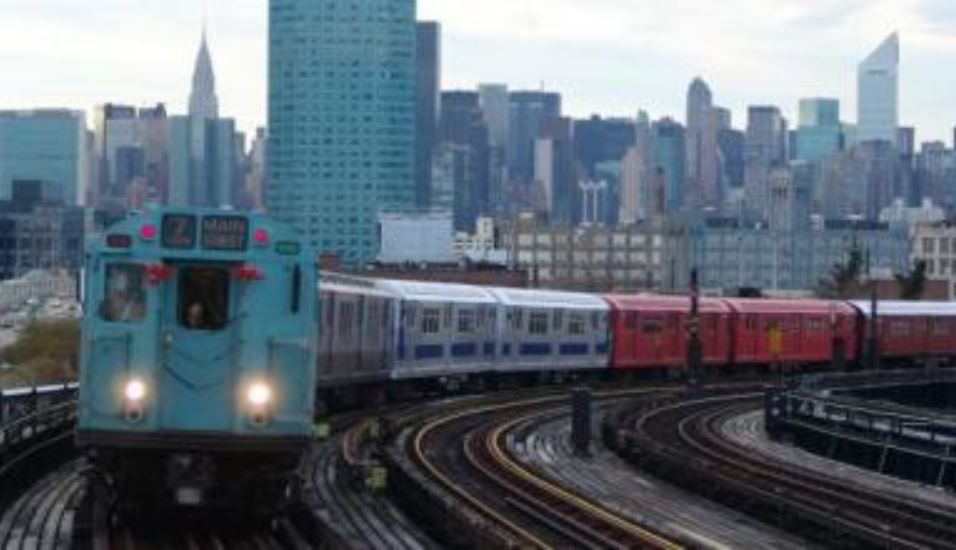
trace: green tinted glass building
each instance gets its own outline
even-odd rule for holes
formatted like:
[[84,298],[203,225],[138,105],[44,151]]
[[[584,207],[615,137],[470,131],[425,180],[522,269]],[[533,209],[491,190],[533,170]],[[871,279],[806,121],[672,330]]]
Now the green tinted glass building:
[[87,131],[83,112],[50,109],[46,110],[0,111],[0,200],[9,200],[16,182],[40,182],[50,198],[61,200],[67,205],[86,205],[89,175]]
[[374,259],[378,252],[377,215],[381,209],[415,205],[415,130],[416,37],[415,0],[270,0],[269,73],[269,121],[267,207],[274,216],[297,227],[321,252],[338,253],[345,263],[354,265]]

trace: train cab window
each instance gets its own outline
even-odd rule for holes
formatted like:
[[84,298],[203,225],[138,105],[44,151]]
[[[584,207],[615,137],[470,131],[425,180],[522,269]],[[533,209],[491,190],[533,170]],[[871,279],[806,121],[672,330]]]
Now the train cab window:
[[227,269],[207,267],[191,267],[180,270],[179,287],[179,323],[190,330],[219,331],[228,325],[230,275]]
[[586,321],[584,315],[580,313],[573,313],[569,315],[568,328],[568,333],[572,335],[580,335],[585,333],[586,329]]
[[145,266],[136,264],[109,264],[106,269],[106,281],[105,296],[101,306],[101,318],[106,322],[125,323],[139,322],[144,319],[146,311],[146,291]]
[[440,332],[440,313],[439,309],[429,308],[423,310],[421,332],[424,334],[436,334]]
[[463,334],[470,334],[475,332],[476,324],[476,314],[474,310],[467,309],[458,311],[458,333]]
[[534,312],[529,315],[529,325],[528,330],[529,334],[540,335],[544,335],[548,333],[548,314],[544,312]]

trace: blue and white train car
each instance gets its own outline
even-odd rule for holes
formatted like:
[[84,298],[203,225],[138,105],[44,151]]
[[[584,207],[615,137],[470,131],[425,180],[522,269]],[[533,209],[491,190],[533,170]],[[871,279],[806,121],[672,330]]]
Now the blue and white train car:
[[185,505],[248,502],[268,503],[280,497],[311,437],[315,407],[317,319],[316,273],[314,256],[291,229],[259,215],[226,210],[152,209],[118,223],[88,242],[85,265],[79,415],[76,441],[112,474],[124,500]]
[[498,325],[498,341],[501,347],[498,358],[498,367],[502,372],[525,371],[570,371],[608,368],[609,360],[609,334],[608,319],[609,305],[599,296],[587,294],[544,290],[495,288],[488,290],[499,300]]
[[371,280],[334,274],[323,274],[319,289],[320,303],[320,318],[318,372],[319,387],[321,391],[346,386],[385,382],[389,378],[394,355],[393,330],[393,320],[396,314],[396,295],[377,287]]
[[495,342],[497,333],[496,318],[497,301],[491,293],[480,287],[457,284],[381,280],[375,284],[397,298],[393,338],[396,352],[391,374],[395,380],[430,377],[458,378],[492,369],[496,361]]

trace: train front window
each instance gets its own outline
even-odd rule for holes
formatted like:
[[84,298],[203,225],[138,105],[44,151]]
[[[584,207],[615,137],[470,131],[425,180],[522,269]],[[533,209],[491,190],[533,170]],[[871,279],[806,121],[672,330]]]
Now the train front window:
[[138,322],[144,319],[146,311],[146,291],[145,266],[137,264],[111,264],[106,267],[106,281],[105,296],[100,309],[101,318],[108,322],[125,323]]
[[208,267],[181,268],[179,280],[179,302],[178,315],[180,324],[189,330],[219,331],[228,324],[230,275],[227,269]]

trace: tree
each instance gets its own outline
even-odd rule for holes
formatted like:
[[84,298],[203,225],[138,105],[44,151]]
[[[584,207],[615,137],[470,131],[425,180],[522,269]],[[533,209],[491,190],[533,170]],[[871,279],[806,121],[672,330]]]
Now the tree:
[[913,268],[908,274],[902,275],[898,274],[895,278],[900,288],[900,295],[901,299],[911,301],[917,301],[921,299],[924,293],[927,279],[926,274],[927,265],[926,260],[915,260]]
[[864,255],[858,244],[854,243],[845,262],[834,265],[829,275],[820,281],[818,293],[821,297],[832,299],[848,299],[862,296],[864,292],[862,278],[864,270]]
[[72,320],[51,320],[49,321],[36,321],[26,326],[15,343],[0,351],[0,363],[9,363],[16,368],[18,378],[31,381],[35,384],[63,382],[76,379],[78,371],[80,338],[79,322]]

